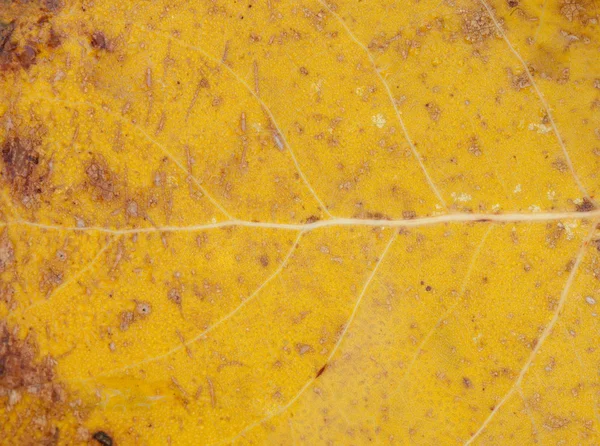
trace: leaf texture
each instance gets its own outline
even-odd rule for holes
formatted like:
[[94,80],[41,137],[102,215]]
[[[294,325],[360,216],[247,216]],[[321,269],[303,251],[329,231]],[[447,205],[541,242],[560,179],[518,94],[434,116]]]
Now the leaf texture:
[[596,200],[600,186],[600,81],[598,9],[592,0],[451,0],[351,2],[347,0],[181,1],[0,0],[0,217],[0,418],[3,444],[474,444],[598,444],[600,416],[599,358],[600,238]]

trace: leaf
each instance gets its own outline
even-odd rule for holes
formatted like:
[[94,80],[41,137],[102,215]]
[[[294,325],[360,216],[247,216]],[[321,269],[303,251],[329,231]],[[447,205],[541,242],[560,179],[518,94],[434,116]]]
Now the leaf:
[[598,365],[599,240],[597,203],[600,165],[598,14],[593,1],[462,0],[409,2],[291,1],[208,2],[4,1],[0,13],[0,144],[2,151],[0,261],[0,413],[4,443],[113,444],[595,444],[600,420]]

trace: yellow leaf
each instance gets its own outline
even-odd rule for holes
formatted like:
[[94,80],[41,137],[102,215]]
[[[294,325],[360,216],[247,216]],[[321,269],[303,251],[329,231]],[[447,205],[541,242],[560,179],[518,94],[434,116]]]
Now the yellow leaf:
[[598,11],[593,0],[429,0],[402,2],[386,0],[215,1],[0,0],[0,444],[426,444],[597,444],[600,440],[599,326],[600,285],[600,211],[595,200],[600,188],[600,79]]

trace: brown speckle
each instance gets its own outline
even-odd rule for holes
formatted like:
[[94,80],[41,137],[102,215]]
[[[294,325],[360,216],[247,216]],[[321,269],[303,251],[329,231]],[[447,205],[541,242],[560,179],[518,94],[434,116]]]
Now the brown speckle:
[[118,196],[115,186],[116,175],[111,171],[103,158],[99,156],[93,159],[86,168],[86,172],[89,182],[89,183],[93,190],[93,196],[94,200],[100,200],[109,201]]
[[547,429],[549,430],[553,430],[566,427],[569,424],[570,420],[560,417],[551,414],[551,415],[548,416],[544,422],[543,426]]
[[463,20],[462,29],[465,40],[472,43],[479,43],[497,34],[497,31],[493,22],[487,11],[483,8],[473,11],[463,11]]
[[303,355],[307,353],[312,352],[314,351],[313,347],[307,344],[299,343],[297,345],[296,343],[296,348],[297,352],[301,355]]
[[466,389],[472,388],[472,381],[467,377],[463,377],[462,381],[465,388],[468,388]]
[[60,0],[44,0],[43,4],[44,2],[45,9],[51,12],[55,12],[59,10],[60,9],[62,5]]
[[112,45],[104,33],[100,31],[95,31],[91,37],[90,42],[93,48],[100,50],[112,51]]
[[1,146],[3,167],[2,172],[3,179],[8,182],[12,190],[13,194],[18,196],[23,204],[28,205],[31,203],[31,199],[40,194],[43,190],[43,186],[46,176],[39,167],[40,161],[40,156],[38,152],[39,142],[35,139],[16,136],[13,135],[8,137]]
[[129,326],[134,322],[135,316],[133,312],[131,311],[125,311],[121,313],[121,316],[120,329],[124,331],[128,330]]
[[14,261],[14,248],[12,243],[8,235],[8,231],[5,229],[0,236],[0,273],[4,272]]
[[145,302],[138,302],[136,305],[136,311],[139,315],[144,316],[149,315],[151,312],[151,305]]
[[29,69],[36,61],[37,52],[33,47],[29,45],[25,45],[22,50],[17,57],[21,66],[25,69]]
[[560,12],[567,20],[571,22],[577,19],[582,20],[585,16],[585,8],[581,0],[563,0],[561,5]]
[[[58,444],[58,422],[66,416],[67,400],[67,394],[62,384],[57,382],[54,369],[57,362],[49,356],[37,360],[37,348],[31,334],[24,339],[20,339],[17,327],[9,328],[5,322],[0,321],[0,399],[6,403],[6,409],[11,410],[19,404],[25,394],[29,394],[33,398],[37,399],[36,404],[29,405],[27,410],[31,411],[27,416],[31,419],[43,420],[43,423],[37,423],[36,429],[26,431],[11,438],[11,444]],[[10,417],[4,419],[2,428],[5,435],[12,430]]]
[[61,45],[62,41],[62,35],[57,32],[53,29],[51,29],[49,35],[47,43],[48,47],[52,49],[58,48]]
[[180,293],[177,289],[173,288],[169,290],[168,294],[168,298],[177,305],[181,305],[182,299],[182,297]]
[[264,254],[260,256],[259,260],[262,266],[266,268],[269,264],[269,259],[268,255]]
[[577,204],[576,207],[577,212],[588,212],[592,211],[596,208],[595,207],[591,200],[587,199],[589,198],[584,198],[581,204]]
[[431,119],[435,122],[439,121],[441,114],[441,110],[438,105],[432,102],[430,102],[426,104],[425,105]]

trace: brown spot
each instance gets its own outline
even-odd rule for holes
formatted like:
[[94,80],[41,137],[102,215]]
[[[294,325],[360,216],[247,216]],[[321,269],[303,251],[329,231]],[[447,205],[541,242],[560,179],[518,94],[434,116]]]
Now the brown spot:
[[582,0],[563,0],[560,8],[560,12],[567,20],[571,22],[575,20],[585,21],[587,17],[586,16],[586,9]]
[[482,223],[491,222],[491,219],[487,218],[482,218],[478,219],[474,221],[476,222]]
[[319,216],[311,215],[305,221],[306,224],[309,224],[314,223],[320,220]]
[[112,51],[113,49],[112,43],[109,41],[104,33],[100,31],[95,31],[90,38],[90,42],[93,48],[100,50]]
[[103,157],[97,155],[89,164],[86,169],[86,173],[91,187],[93,191],[93,199],[100,201],[100,200],[109,201],[118,196],[115,185],[116,176],[109,168]]
[[42,192],[47,173],[41,171],[39,166],[40,162],[40,156],[38,152],[39,141],[31,138],[25,138],[12,135],[7,138],[2,145],[2,160],[3,164],[2,175],[3,179],[10,185],[13,193],[19,197],[21,202],[27,205],[30,204],[32,198]]
[[97,441],[100,445],[105,446],[111,446],[113,445],[113,441],[111,436],[109,436],[106,432],[102,431],[97,431],[93,436],[92,438]]
[[473,11],[462,11],[463,20],[462,29],[465,40],[472,43],[479,43],[492,37],[493,36],[498,34],[494,23],[487,11],[483,8]]
[[302,75],[306,75],[305,76],[309,74],[308,70],[304,67],[300,67],[300,69],[299,70]]
[[17,57],[22,67],[27,70],[36,62],[37,51],[33,47],[29,45],[25,45],[22,50]]
[[583,198],[583,200],[581,204],[576,205],[576,208],[577,212],[589,212],[594,210],[595,206],[592,202],[592,201],[587,198]]
[[467,388],[467,389],[472,388],[472,381],[467,377],[463,377],[462,381],[464,386]]
[[259,260],[260,262],[263,267],[267,267],[269,264],[269,259],[268,255],[264,254],[260,256]]
[[138,302],[136,305],[136,312],[141,316],[146,316],[150,314],[151,312],[151,305],[145,302]]
[[569,171],[569,167],[567,163],[564,159],[560,158],[557,158],[552,164],[552,166],[560,172],[565,173]]
[[177,305],[181,305],[182,301],[182,297],[180,293],[176,288],[173,288],[169,290],[168,294],[168,298]]
[[552,414],[548,416],[544,422],[543,426],[547,429],[552,430],[566,427],[570,422],[570,420],[556,416]]
[[[56,424],[67,416],[66,410],[70,407],[77,407],[74,403],[67,401],[67,394],[62,384],[57,382],[54,369],[57,362],[51,357],[37,358],[37,347],[31,334],[24,339],[20,339],[17,327],[9,328],[5,321],[0,321],[0,400],[6,404],[6,410],[9,411],[19,404],[23,404],[18,416],[19,420],[26,417],[31,420],[41,420],[41,422],[35,422],[22,433],[22,421],[11,421],[10,417],[4,418],[2,429],[4,438],[11,438],[11,444],[58,444],[59,429]],[[27,393],[34,401],[22,397]]]
[[402,214],[403,219],[412,219],[416,218],[416,212],[414,211],[403,211]]
[[520,74],[514,74],[512,70],[509,67],[508,72],[509,80],[513,89],[517,91],[530,87],[531,83],[527,71]]
[[131,311],[125,311],[121,313],[121,317],[120,328],[123,332],[124,331],[128,330],[129,326],[133,323],[135,319],[135,314]]
[[50,29],[49,36],[47,42],[47,46],[52,49],[54,49],[58,47],[62,44],[62,39],[63,39],[62,35],[57,32],[53,29]]
[[299,343],[296,344],[296,349],[299,354],[302,355],[306,354],[307,353],[312,352],[314,351],[313,347],[307,344]]
[[10,65],[13,59],[14,53],[16,46],[11,43],[11,37],[15,30],[16,26],[14,21],[7,24],[0,22],[0,69],[7,69]]
[[44,0],[43,2],[46,10],[51,11],[49,12],[54,12],[58,11],[61,7],[61,1],[59,0]]
[[435,122],[439,121],[441,114],[441,110],[438,105],[432,102],[425,104],[425,106],[431,119]]
[[4,272],[14,261],[14,248],[12,243],[8,235],[8,231],[5,229],[0,236],[0,273]]
[[391,220],[391,217],[380,212],[370,212],[368,211],[363,214],[365,215],[360,218],[363,218],[377,220]]
[[592,242],[595,243],[597,251],[600,252],[600,239],[597,239]]
[[519,1],[517,0],[508,0],[508,2],[507,2],[509,7],[514,8],[518,6],[519,5]]

